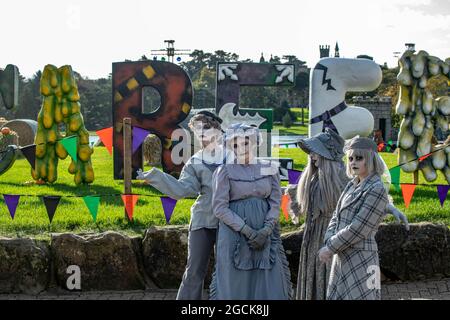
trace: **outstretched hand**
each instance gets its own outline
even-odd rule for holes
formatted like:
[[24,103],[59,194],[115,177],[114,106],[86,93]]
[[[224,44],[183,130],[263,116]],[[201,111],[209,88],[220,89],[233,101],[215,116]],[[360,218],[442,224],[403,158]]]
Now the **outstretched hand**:
[[137,175],[137,179],[140,180],[145,180],[146,182],[150,182],[150,171],[143,172],[142,169],[139,169],[136,171]]

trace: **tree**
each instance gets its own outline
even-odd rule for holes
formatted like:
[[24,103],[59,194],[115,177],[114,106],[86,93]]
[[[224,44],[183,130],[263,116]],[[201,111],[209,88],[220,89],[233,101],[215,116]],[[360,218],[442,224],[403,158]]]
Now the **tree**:
[[188,74],[192,77],[203,68],[207,66],[207,63],[210,58],[211,54],[210,53],[206,53],[202,50],[195,50],[189,55],[192,59],[186,62],[183,62],[179,65],[184,68]]
[[216,50],[210,57],[208,63],[208,68],[216,70],[215,69],[218,62],[234,62],[238,61],[239,57],[237,54],[233,53],[229,53],[222,50]]
[[284,116],[282,118],[282,123],[285,128],[290,128],[292,125],[292,120],[290,115],[289,112],[286,112]]

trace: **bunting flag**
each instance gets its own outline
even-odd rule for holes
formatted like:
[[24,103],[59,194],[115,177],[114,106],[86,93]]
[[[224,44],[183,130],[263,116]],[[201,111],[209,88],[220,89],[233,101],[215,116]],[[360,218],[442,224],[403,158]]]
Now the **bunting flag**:
[[126,194],[127,195],[122,195],[122,199],[124,203],[127,214],[130,221],[133,219],[133,214],[134,208],[138,200],[138,195]]
[[89,211],[93,218],[94,222],[96,222],[98,209],[100,200],[100,197],[98,196],[84,196],[83,199]]
[[405,207],[408,208],[409,206],[415,190],[416,186],[415,184],[401,184],[401,187],[404,200],[405,203]]
[[287,222],[289,219],[289,211],[288,207],[290,199],[289,195],[285,194],[283,194],[281,200],[281,208],[283,213],[286,220]]
[[169,223],[174,209],[176,205],[177,200],[173,199],[169,197],[160,197],[162,204],[166,220],[167,223]]
[[7,206],[12,219],[14,219],[16,208],[17,208],[20,197],[20,195],[13,195],[3,194],[4,200]]
[[61,143],[72,158],[75,163],[77,163],[77,136],[68,136],[70,137],[66,137],[61,140]]
[[107,128],[96,131],[96,133],[100,139],[107,149],[110,154],[111,155],[112,155],[113,135],[113,127],[108,127],[110,128]]
[[21,151],[24,156],[30,164],[30,165],[34,170],[35,166],[35,162],[36,146],[35,144],[31,144],[33,145],[28,145],[20,148]]
[[394,186],[397,191],[400,191],[400,165],[389,170],[391,177],[391,182]]
[[430,156],[431,156],[432,153],[428,153],[430,154],[427,154],[423,156],[419,157],[419,162],[421,162]]
[[289,184],[298,184],[300,178],[302,173],[302,171],[295,170],[289,169],[288,170],[288,178]]
[[441,207],[443,207],[445,200],[447,196],[448,192],[450,188],[450,186],[448,185],[438,185],[437,188],[437,190],[439,198],[441,205]]
[[54,215],[58,205],[61,198],[61,196],[43,196],[42,198],[45,206],[46,208],[50,223],[52,222]]
[[147,130],[137,127],[133,127],[132,138],[132,153],[134,154],[135,152],[141,145],[147,136],[150,132]]

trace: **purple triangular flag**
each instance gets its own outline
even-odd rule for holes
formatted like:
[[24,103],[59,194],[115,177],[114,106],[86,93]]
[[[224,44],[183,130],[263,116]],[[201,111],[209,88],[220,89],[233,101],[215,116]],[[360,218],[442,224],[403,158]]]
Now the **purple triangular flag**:
[[300,178],[302,173],[302,171],[295,170],[289,169],[288,170],[288,178],[289,184],[298,184]]
[[24,156],[30,164],[33,169],[35,169],[35,161],[36,145],[34,144],[30,145],[28,145],[20,148],[21,151]]
[[169,197],[161,197],[161,200],[164,211],[164,212],[167,224],[170,220],[174,209],[176,204],[177,200],[173,199]]
[[450,186],[448,185],[438,185],[437,188],[437,190],[439,198],[441,205],[442,207],[447,196],[448,190],[449,192]]
[[60,200],[61,196],[43,196],[42,198],[44,202],[50,222],[51,223],[53,219],[55,212]]
[[134,153],[141,145],[147,136],[150,132],[147,130],[137,127],[133,127],[132,147],[132,151],[133,155]]
[[12,219],[14,219],[16,208],[17,208],[20,197],[20,195],[10,195],[4,194],[3,196],[6,204],[10,213]]

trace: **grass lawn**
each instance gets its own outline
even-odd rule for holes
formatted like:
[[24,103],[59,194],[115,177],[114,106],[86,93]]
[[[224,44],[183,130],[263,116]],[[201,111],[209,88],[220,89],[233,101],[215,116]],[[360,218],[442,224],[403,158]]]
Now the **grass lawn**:
[[[274,130],[278,130],[278,134],[283,135],[308,135],[308,131],[309,109],[305,108],[304,111],[304,125],[293,125],[289,128],[285,128],[284,126],[280,124],[274,125]],[[302,112],[301,108],[291,108],[291,111],[295,114],[297,118],[296,122],[301,122],[302,118]]]
[[281,135],[303,135],[307,136],[308,134],[308,125],[306,124],[304,125],[293,125],[289,128],[285,128],[284,126],[280,125],[275,125],[274,124],[272,133],[278,134]]
[[[165,225],[166,223],[158,191],[137,181],[133,182],[133,193],[141,194],[134,211],[134,220],[129,223],[125,217],[123,203],[120,195],[123,191],[123,183],[119,180],[112,180],[112,158],[104,147],[96,147],[92,159],[95,172],[95,180],[92,185],[76,186],[73,181],[73,176],[68,173],[69,159],[60,161],[57,184],[49,185],[38,185],[26,183],[32,181],[29,163],[24,159],[17,160],[12,168],[0,177],[0,189],[2,194],[15,194],[28,195],[21,197],[14,220],[11,219],[7,208],[2,199],[0,206],[0,236],[20,237],[29,236],[40,238],[47,238],[53,232],[71,232],[75,233],[98,232],[109,230],[119,230],[128,234],[142,234],[149,225]],[[408,215],[410,222],[428,221],[445,223],[450,226],[450,201],[445,202],[443,209],[440,205],[436,191],[436,187],[418,186],[413,199],[409,208],[405,209],[401,193],[396,191],[392,188],[391,193],[397,206]],[[189,224],[190,208],[194,201],[192,198],[178,201],[171,219],[170,224]],[[281,149],[273,150],[279,152],[279,156],[293,158],[295,169],[302,170],[307,160],[306,155],[298,149]],[[49,222],[45,207],[40,197],[44,195],[62,195],[61,200],[51,224]],[[95,224],[81,196],[100,195],[101,199],[96,223]],[[389,167],[395,166],[395,154],[382,154]],[[281,223],[284,231],[296,228],[281,215]],[[412,176],[402,173],[401,182],[412,182]],[[433,183],[447,184],[441,174],[439,180]],[[421,176],[420,182],[425,181]]]
[[[7,207],[2,200],[0,206],[0,235],[15,236],[33,235],[40,236],[48,236],[50,232],[63,232],[68,231],[77,233],[110,230],[121,230],[127,233],[136,233],[141,234],[150,225],[162,225],[166,223],[158,191],[140,181],[133,181],[133,193],[146,195],[140,196],[134,210],[134,218],[132,222],[128,222],[125,218],[124,207],[120,195],[123,191],[123,183],[119,180],[113,180],[112,166],[113,162],[112,158],[104,147],[96,147],[92,158],[95,175],[94,184],[77,186],[73,183],[73,176],[68,173],[69,158],[60,161],[58,169],[58,181],[52,185],[27,185],[27,181],[32,181],[29,163],[24,159],[16,160],[13,167],[0,177],[0,189],[2,194],[26,194],[30,196],[22,196],[16,211],[15,219],[11,220]],[[193,199],[184,199],[177,203],[171,220],[171,224],[189,224],[189,210],[194,201]],[[45,207],[41,199],[41,195],[63,195],[50,225]],[[93,220],[81,197],[86,195],[106,195],[101,197],[96,224]]]

